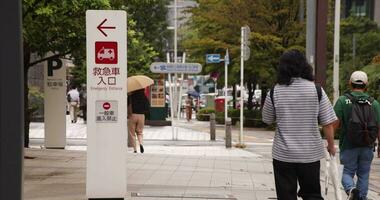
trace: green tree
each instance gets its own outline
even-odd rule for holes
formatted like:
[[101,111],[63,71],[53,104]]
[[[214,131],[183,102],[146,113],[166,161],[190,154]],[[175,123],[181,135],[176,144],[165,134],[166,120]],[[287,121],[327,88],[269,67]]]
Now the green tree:
[[[380,33],[380,29],[375,22],[366,17],[349,17],[341,20],[340,54],[340,93],[342,94],[349,90],[348,82],[352,72],[358,70],[367,70],[372,74],[367,74],[372,77],[370,90],[379,90],[374,85],[376,81],[374,74],[376,74],[376,67],[379,72],[378,65],[371,65],[371,62],[375,56],[380,54]],[[328,77],[326,89],[332,95],[332,78],[333,58],[332,60],[333,30],[332,26],[330,23],[329,32],[329,60]],[[376,92],[372,93],[376,95]]]
[[129,16],[135,21],[134,29],[141,34],[142,39],[148,43],[155,51],[160,53],[162,59],[164,55],[163,49],[165,48],[165,40],[168,36],[167,24],[167,20],[168,8],[169,0],[124,0],[124,3]]
[[[27,76],[29,68],[36,64],[47,60],[54,57],[71,57],[79,59],[83,59],[85,55],[85,11],[89,9],[109,9],[111,4],[106,0],[89,0],[85,1],[77,0],[23,0],[22,8],[23,30],[23,39],[24,79],[25,95],[24,93],[25,119],[24,127],[25,129],[25,146],[29,146],[29,134],[30,112],[28,101],[28,81]],[[31,60],[31,54],[36,54],[40,57],[34,60]],[[46,56],[49,51],[52,55]]]
[[[198,0],[199,6],[190,11],[192,15],[183,43],[184,47],[191,57],[191,60],[204,64],[204,73],[215,71],[223,73],[221,64],[205,64],[204,58],[205,54],[210,53],[219,53],[223,54],[226,48],[230,49],[231,64],[228,72],[230,75],[229,84],[239,83],[240,75],[240,30],[242,26],[248,25],[251,30],[251,58],[245,62],[245,79],[249,90],[250,102],[252,98],[254,87],[257,83],[266,88],[270,87],[274,81],[273,76],[278,62],[278,58],[285,49],[296,48],[304,51],[305,39],[305,33],[304,24],[300,23],[298,14],[299,1],[275,0]],[[224,81],[223,78],[219,81]]]

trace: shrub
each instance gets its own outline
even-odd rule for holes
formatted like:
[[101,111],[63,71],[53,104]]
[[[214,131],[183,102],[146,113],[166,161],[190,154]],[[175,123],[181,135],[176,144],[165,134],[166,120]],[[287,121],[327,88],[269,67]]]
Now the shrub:
[[[244,127],[267,127],[267,126],[262,120],[261,110],[244,110]],[[228,111],[228,115],[231,119],[232,125],[236,125],[236,121],[240,121],[240,110],[238,109],[229,109]],[[220,112],[216,113],[216,120],[217,124],[224,124],[224,112]]]
[[210,115],[211,113],[215,113],[215,110],[213,109],[203,108],[205,109],[201,109],[197,112],[196,117],[196,119],[200,121],[209,121],[210,119]]

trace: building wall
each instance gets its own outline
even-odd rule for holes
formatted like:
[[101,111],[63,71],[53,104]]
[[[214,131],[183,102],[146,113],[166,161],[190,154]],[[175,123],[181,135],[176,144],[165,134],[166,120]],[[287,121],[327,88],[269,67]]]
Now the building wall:
[[375,0],[374,5],[375,3],[374,8],[374,21],[376,21],[380,27],[380,0]]

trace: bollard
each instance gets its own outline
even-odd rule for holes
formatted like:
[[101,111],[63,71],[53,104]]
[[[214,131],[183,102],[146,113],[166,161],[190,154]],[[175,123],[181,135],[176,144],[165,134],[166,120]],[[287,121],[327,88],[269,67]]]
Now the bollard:
[[215,113],[211,113],[210,116],[210,139],[211,141],[215,141],[216,129]]
[[226,134],[225,138],[225,142],[226,148],[231,148],[232,146],[231,131],[231,118],[227,118],[226,122],[224,123],[226,124],[225,127],[225,134]]

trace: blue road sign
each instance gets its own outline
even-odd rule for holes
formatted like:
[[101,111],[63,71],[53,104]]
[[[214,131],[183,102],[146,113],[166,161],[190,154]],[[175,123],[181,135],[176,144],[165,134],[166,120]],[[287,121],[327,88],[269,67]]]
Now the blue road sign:
[[206,54],[206,63],[220,63],[221,61],[220,57],[221,58],[220,54]]

